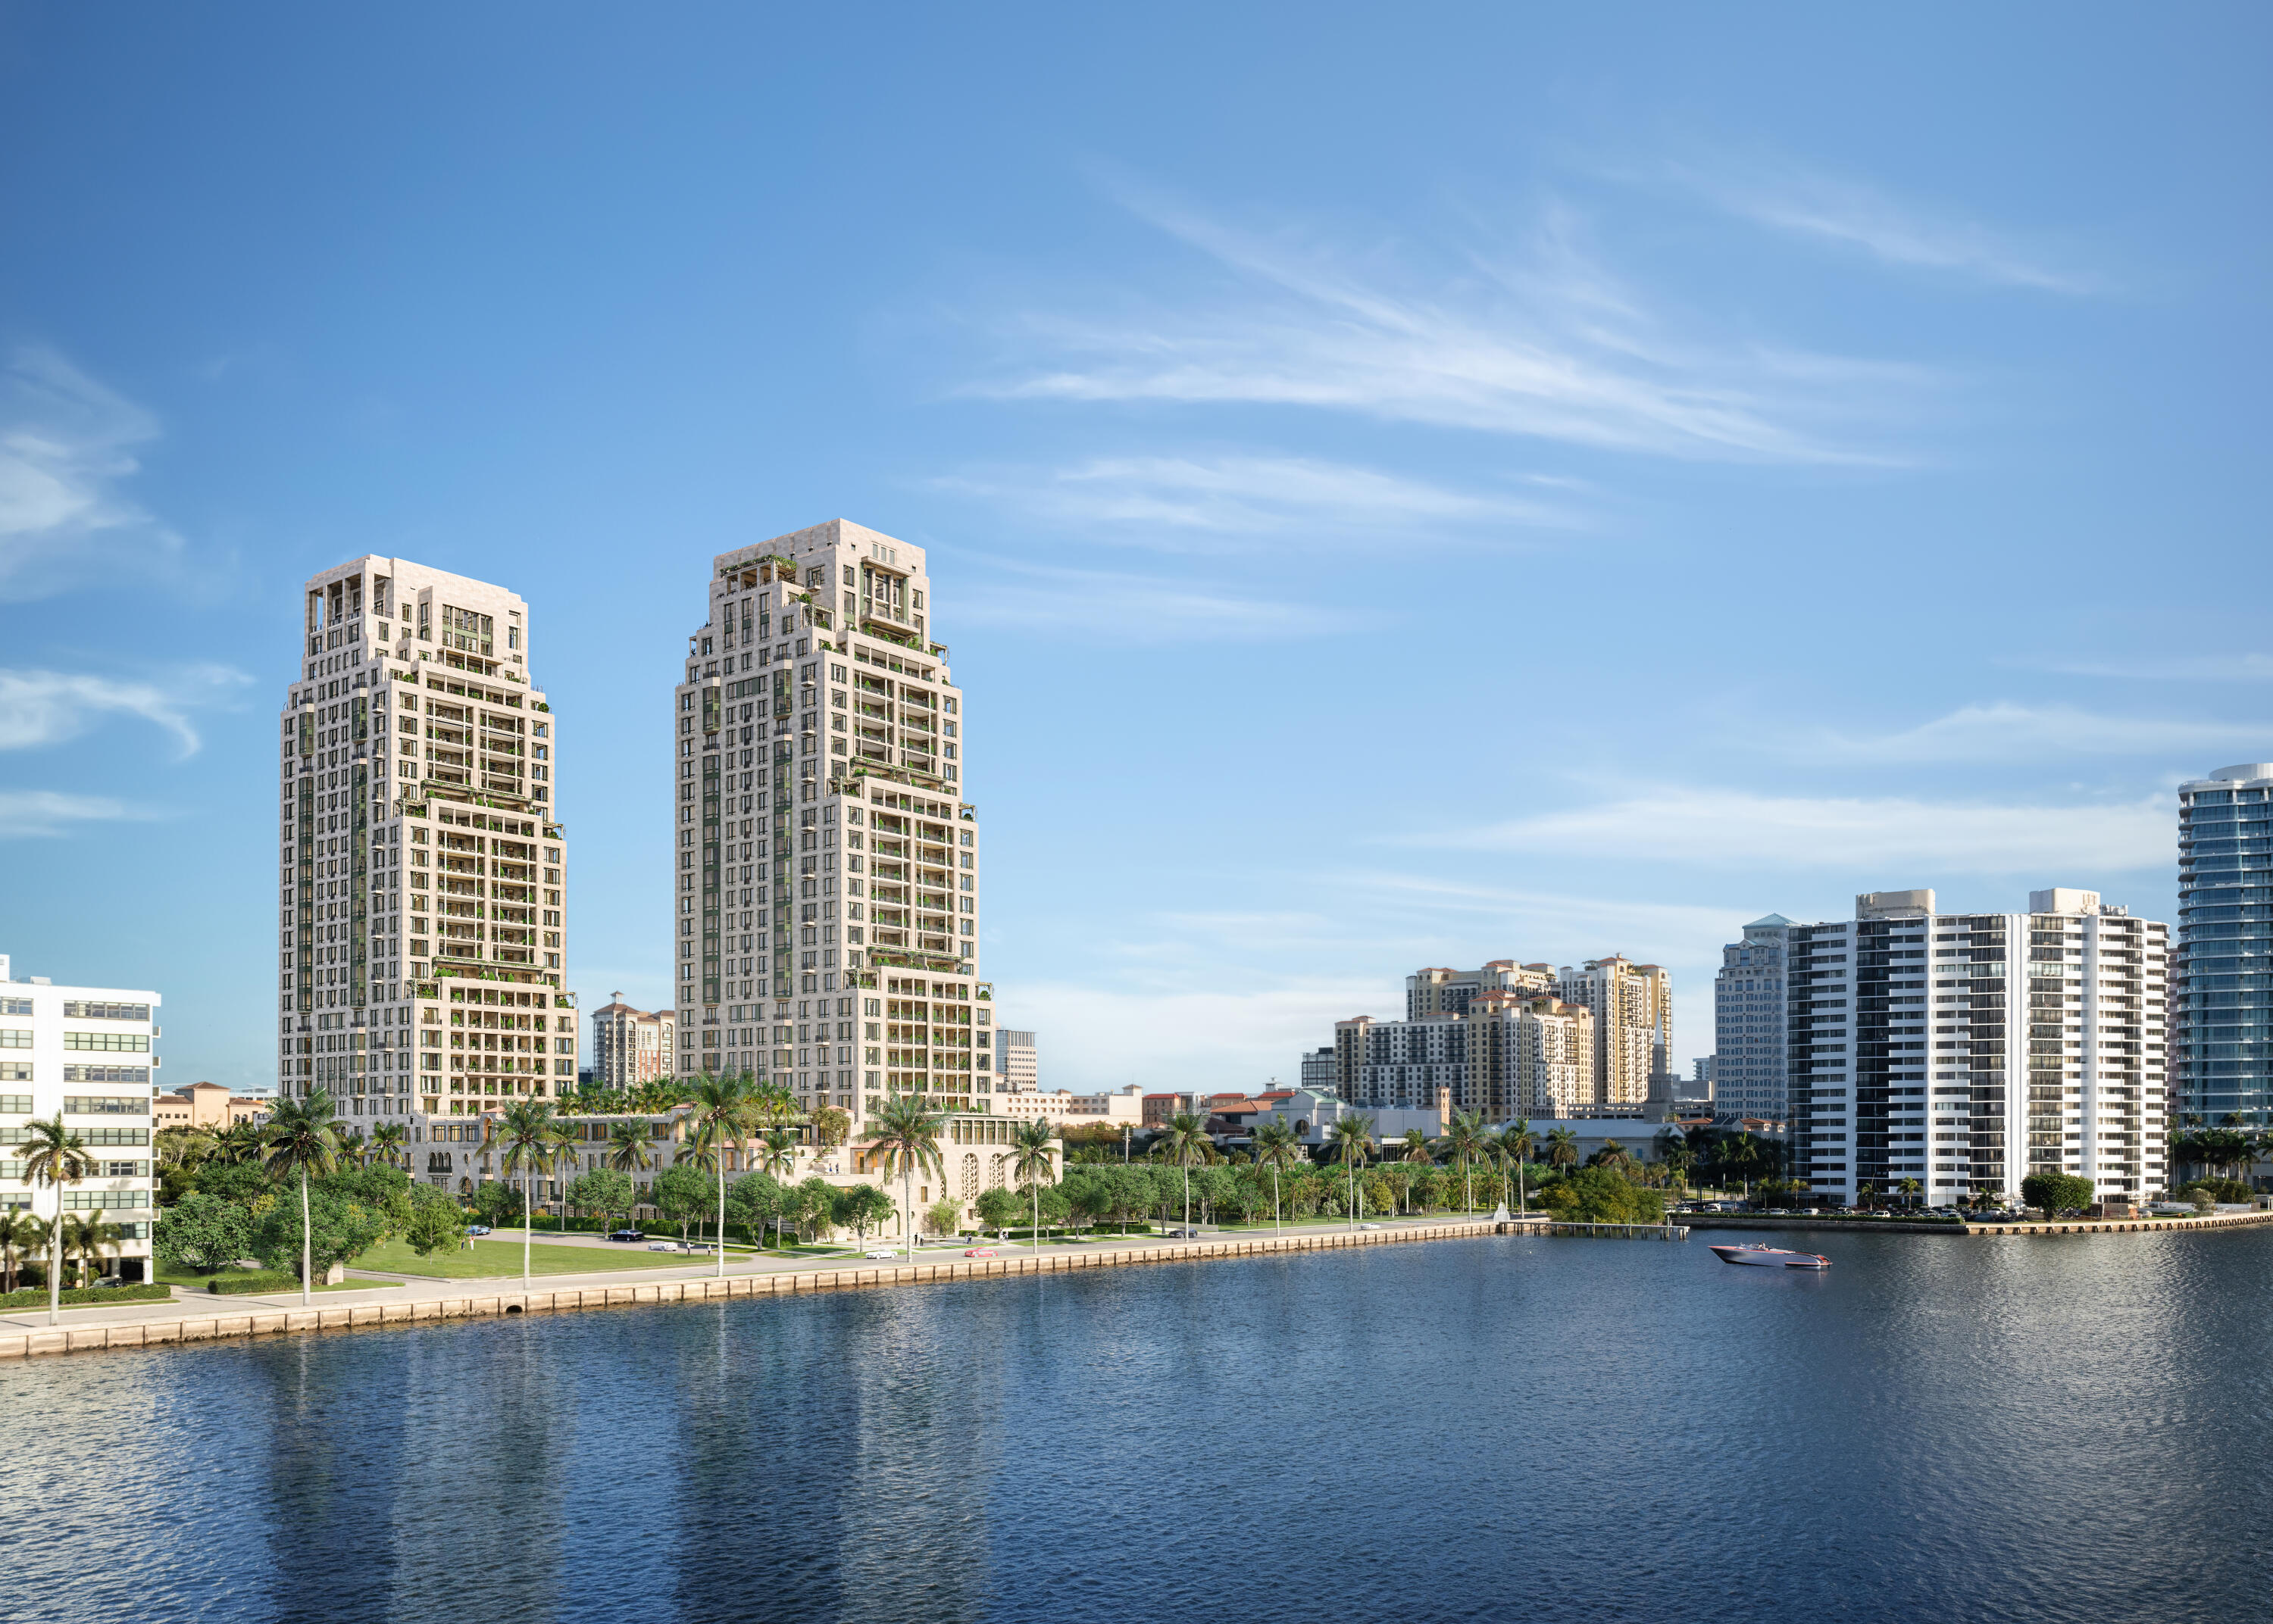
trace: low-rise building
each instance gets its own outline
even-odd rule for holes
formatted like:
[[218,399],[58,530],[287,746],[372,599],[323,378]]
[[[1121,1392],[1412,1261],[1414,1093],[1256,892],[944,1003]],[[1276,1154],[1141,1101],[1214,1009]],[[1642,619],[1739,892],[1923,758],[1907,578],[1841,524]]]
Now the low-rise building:
[[226,1086],[201,1080],[169,1093],[158,1093],[153,1100],[154,1127],[159,1130],[178,1127],[221,1131],[241,1124],[266,1122],[274,1105],[273,1094],[237,1096]]
[[[0,1208],[32,1211],[41,1217],[100,1217],[117,1229],[116,1271],[130,1282],[147,1279],[154,1218],[153,1079],[160,1061],[154,1047],[162,1032],[154,1021],[162,999],[153,991],[54,984],[48,977],[13,980],[8,954],[0,954]],[[20,1156],[11,1156],[29,1120],[59,1116],[93,1158],[90,1177],[59,1189],[28,1183]]]
[[1024,1121],[1041,1118],[1069,1126],[1100,1124],[1141,1129],[1145,1123],[1145,1097],[1137,1085],[1129,1085],[1117,1091],[1095,1094],[1076,1094],[1069,1090],[1033,1091],[994,1095],[990,1103],[991,1113]]

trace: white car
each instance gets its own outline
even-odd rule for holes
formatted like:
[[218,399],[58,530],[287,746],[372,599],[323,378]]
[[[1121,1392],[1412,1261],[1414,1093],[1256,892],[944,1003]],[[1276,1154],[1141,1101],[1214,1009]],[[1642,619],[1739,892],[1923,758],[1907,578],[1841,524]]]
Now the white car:
[[866,1253],[866,1257],[874,1260],[895,1260],[901,1254],[896,1251],[889,1249],[874,1249]]

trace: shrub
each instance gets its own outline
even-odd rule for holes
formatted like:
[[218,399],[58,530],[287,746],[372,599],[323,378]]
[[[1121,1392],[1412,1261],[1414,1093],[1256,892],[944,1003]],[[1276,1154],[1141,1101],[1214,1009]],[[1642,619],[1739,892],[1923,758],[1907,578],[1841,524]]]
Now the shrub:
[[[169,1300],[172,1289],[159,1283],[139,1283],[110,1288],[90,1287],[67,1288],[59,1294],[64,1306]],[[0,1295],[0,1309],[13,1310],[47,1306],[49,1296],[44,1289],[21,1289]]]
[[274,1270],[247,1270],[215,1276],[207,1284],[209,1293],[219,1295],[258,1294],[296,1292],[300,1289],[297,1275]]
[[1663,1197],[1657,1190],[1638,1187],[1613,1170],[1600,1166],[1579,1168],[1544,1186],[1539,1193],[1539,1201],[1559,1219],[1572,1222],[1651,1224],[1664,1222]]
[[2179,1199],[2192,1198],[2197,1192],[2209,1194],[2216,1202],[2239,1203],[2253,1201],[2256,1193],[2246,1183],[2234,1179],[2212,1177],[2197,1179],[2184,1186],[2175,1193]]

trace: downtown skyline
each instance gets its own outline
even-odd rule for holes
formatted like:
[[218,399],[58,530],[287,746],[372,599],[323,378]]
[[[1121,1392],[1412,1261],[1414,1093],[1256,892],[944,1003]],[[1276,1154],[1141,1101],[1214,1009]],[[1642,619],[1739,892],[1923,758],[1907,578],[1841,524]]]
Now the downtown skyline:
[[[499,18],[472,19],[450,60],[316,19],[148,19],[131,40],[61,11],[10,22],[4,197],[41,228],[0,273],[0,855],[13,869],[7,938],[20,973],[162,991],[175,1076],[253,1088],[274,1074],[274,925],[256,906],[274,775],[270,697],[290,678],[304,579],[367,551],[513,587],[547,625],[549,688],[578,731],[561,790],[577,851],[573,991],[670,1007],[671,761],[659,733],[709,558],[840,515],[923,548],[953,605],[956,677],[986,698],[988,758],[966,790],[989,831],[986,962],[1007,1024],[1043,1035],[1054,1086],[1258,1087],[1417,964],[1624,954],[1673,972],[1678,1070],[1711,1049],[1713,970],[1750,919],[1842,917],[1855,893],[1938,884],[1951,910],[2011,911],[2037,886],[2081,886],[2176,919],[2177,784],[2269,753],[2253,465],[2263,213],[2230,205],[2268,131],[2239,67],[2264,46],[2261,19],[2199,7],[2202,29],[2133,36],[2115,11],[2089,13],[2066,76],[2038,76],[2022,19],[1982,22],[1970,66],[1944,62],[1933,29],[1830,18],[1717,31],[1669,10],[1634,38],[1600,21],[1430,13],[1476,37],[1476,67],[1426,64],[1451,89],[1514,81],[1418,126],[1390,110],[1422,84],[1421,55],[1330,19],[1282,79],[1259,11],[1190,56],[1198,13],[1169,12],[1144,37],[1098,19],[1067,64],[912,19],[886,49],[811,21],[768,43],[722,12],[632,28],[589,11],[534,44]],[[857,83],[869,117],[825,140],[817,123]],[[607,114],[586,93],[619,73],[629,93]],[[1152,117],[1167,83],[1192,116]]]

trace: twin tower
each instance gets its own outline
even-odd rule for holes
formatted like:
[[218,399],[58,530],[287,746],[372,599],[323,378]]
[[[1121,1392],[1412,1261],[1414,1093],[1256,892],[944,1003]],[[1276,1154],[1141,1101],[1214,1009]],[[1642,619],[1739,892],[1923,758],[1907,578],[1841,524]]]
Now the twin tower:
[[[859,1122],[894,1092],[964,1111],[993,1089],[992,989],[978,978],[978,824],[965,795],[964,709],[934,625],[923,550],[840,519],[715,558],[705,618],[686,640],[683,679],[670,695],[671,958],[677,995],[675,1073],[746,1074],[789,1091],[805,1111],[836,1106]],[[348,1118],[474,1119],[515,1096],[557,1097],[576,1088],[577,1017],[567,978],[567,827],[559,799],[560,722],[536,676],[530,606],[506,588],[399,558],[363,556],[308,581],[303,652],[280,719],[279,1076],[288,1096],[326,1088]]]

